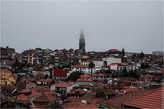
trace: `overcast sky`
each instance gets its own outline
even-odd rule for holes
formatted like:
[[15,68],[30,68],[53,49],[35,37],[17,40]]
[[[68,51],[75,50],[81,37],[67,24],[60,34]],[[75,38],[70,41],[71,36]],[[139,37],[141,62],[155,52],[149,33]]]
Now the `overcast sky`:
[[19,52],[25,49],[40,47],[43,48],[58,49],[67,48],[65,49],[74,48],[78,48],[78,41],[81,29],[85,30],[84,31],[86,42],[86,50],[96,50],[101,51],[110,49],[114,48],[118,49],[125,48],[126,51],[141,51],[150,52],[156,50],[162,50],[163,36],[163,5],[162,1],[158,0],[139,0],[137,3],[136,0],[129,1],[125,0],[115,0],[117,1],[109,0],[91,0],[89,3],[88,0],[83,1],[81,0],[46,0],[21,0],[4,0],[1,3],[1,29],[1,45],[4,46],[14,47]]

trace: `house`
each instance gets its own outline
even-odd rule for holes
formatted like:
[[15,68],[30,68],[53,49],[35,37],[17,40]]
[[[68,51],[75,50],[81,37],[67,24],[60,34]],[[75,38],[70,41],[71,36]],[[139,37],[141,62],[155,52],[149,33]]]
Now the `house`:
[[66,79],[67,77],[67,73],[69,73],[60,69],[55,69],[53,72],[52,76],[54,77],[52,78],[59,79]]
[[37,86],[37,84],[35,82],[27,81],[26,84],[26,89],[30,89],[38,87]]
[[68,92],[69,94],[70,92],[74,87],[78,86],[78,84],[71,82],[62,82],[60,83],[52,84],[50,90],[52,91],[56,91],[56,93],[59,97],[60,96],[62,95],[67,96]]
[[94,63],[96,68],[100,68],[104,66],[104,61],[96,60],[94,60],[93,63]]
[[91,80],[104,80],[105,78],[104,74],[100,73],[96,73],[94,74],[93,74],[91,78],[93,79]]
[[80,75],[80,78],[76,81],[81,82],[92,82],[90,75]]
[[81,87],[75,87],[70,91],[69,96],[70,98],[70,96],[75,97],[80,97],[84,96],[87,92],[88,91],[85,87],[84,89]]
[[108,56],[108,57],[103,58],[102,60],[107,62],[108,65],[114,63],[121,63],[122,61],[121,57]]
[[89,70],[88,66],[84,65],[73,65],[71,66],[72,70],[72,71],[85,72],[89,72]]
[[114,96],[118,93],[117,92],[116,90],[108,89],[104,89],[103,92],[105,96],[106,99],[110,99],[109,98]]
[[45,86],[49,87],[52,82],[52,79],[41,79],[36,81],[37,85],[41,86]]
[[[84,74],[88,74],[89,73],[90,75],[91,69],[88,67],[90,66],[82,65],[73,65],[72,67],[72,71],[76,71],[86,73]],[[92,71],[93,73],[96,72],[96,68],[92,68]]]
[[92,98],[84,97],[78,98],[70,97],[69,99],[68,97],[68,102],[63,104],[64,109],[99,109],[97,105],[97,102],[101,100],[97,98]]
[[136,64],[122,63],[120,63],[118,67],[118,71],[123,71],[125,68],[127,72],[128,71],[129,73],[129,71],[133,71],[139,68],[137,66]]
[[143,81],[134,81],[133,83],[132,81],[132,86],[134,86],[140,88],[144,88],[146,85],[147,84]]
[[88,66],[90,62],[90,60],[89,56],[85,55],[84,57],[83,55],[79,61],[80,65],[84,66]]
[[91,85],[92,84],[93,86],[94,81],[92,79],[90,75],[80,75],[80,77],[77,81],[77,84],[79,84],[79,86]]
[[45,77],[45,76],[42,71],[33,71],[32,73],[34,77],[38,80],[46,78]]
[[44,93],[43,94],[35,98],[34,98],[33,102],[33,106],[36,108],[39,106],[43,106],[41,107],[39,108],[50,108],[52,103],[56,103],[57,99],[56,100],[56,96],[52,95],[53,94]]
[[16,102],[28,105],[30,104],[30,102],[28,98],[29,97],[23,94],[19,94],[21,95],[17,95],[16,98]]
[[16,83],[17,75],[15,74],[11,74],[13,73],[9,70],[7,69],[0,69],[0,85],[8,85],[15,84]]
[[46,87],[41,86],[37,86],[37,87],[30,89],[33,91],[35,91],[39,93],[44,93],[50,91],[50,89]]
[[11,68],[11,64],[12,66],[15,62],[15,54],[16,56],[15,49],[14,48],[10,48],[7,46],[6,48],[2,47],[0,47],[0,63],[1,67],[0,65],[1,69],[2,67],[5,68]]
[[107,66],[109,66],[111,70],[116,71],[124,71],[122,70],[126,69],[126,71],[133,71],[137,69],[138,69],[137,65],[133,64],[123,63],[112,63]]
[[40,87],[36,88],[34,88],[30,90],[28,89],[24,89],[20,91],[19,90],[19,95],[16,96],[16,102],[18,103],[22,103],[22,104],[31,106],[32,108],[37,107],[41,105],[45,107],[41,107],[43,108],[47,108],[51,106],[51,103],[56,103],[56,93],[54,92],[52,92],[44,88]]
[[119,67],[118,63],[112,63],[108,65],[110,67],[110,71],[111,70],[117,71],[118,69],[118,65]]
[[41,59],[39,58],[41,58],[39,54],[39,52],[38,54],[35,50],[31,49],[29,50],[27,50],[22,53],[22,57],[21,60],[22,58],[21,62],[34,65],[35,64],[40,64],[41,63]]
[[32,71],[33,76],[37,77],[35,76],[41,75],[47,78],[50,78],[51,76],[51,72],[47,71]]

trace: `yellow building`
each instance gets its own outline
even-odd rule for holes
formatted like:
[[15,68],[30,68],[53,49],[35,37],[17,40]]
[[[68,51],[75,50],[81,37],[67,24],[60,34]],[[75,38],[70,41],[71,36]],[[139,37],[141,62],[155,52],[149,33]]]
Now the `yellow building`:
[[6,85],[15,84],[16,82],[17,76],[13,74],[12,73],[12,72],[6,69],[0,69],[0,85]]

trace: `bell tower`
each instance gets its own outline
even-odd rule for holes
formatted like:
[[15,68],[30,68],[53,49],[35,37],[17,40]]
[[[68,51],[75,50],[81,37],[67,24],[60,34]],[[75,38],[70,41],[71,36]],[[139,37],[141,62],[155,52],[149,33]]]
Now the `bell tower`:
[[79,41],[79,46],[80,54],[85,54],[85,42],[84,31],[82,30],[81,29]]

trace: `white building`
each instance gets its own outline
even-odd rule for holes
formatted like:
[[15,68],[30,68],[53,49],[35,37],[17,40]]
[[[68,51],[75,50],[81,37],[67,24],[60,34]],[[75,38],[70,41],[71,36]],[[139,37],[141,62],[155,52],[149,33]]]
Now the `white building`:
[[[80,65],[76,65],[72,66],[72,72],[75,71],[84,72],[86,74],[90,74],[91,70],[88,66]],[[92,69],[93,74],[95,72],[97,68],[96,67]]]
[[128,71],[133,71],[139,68],[137,66],[136,64],[120,63],[113,63],[109,65],[111,70],[118,71],[123,71],[125,69]]
[[102,60],[107,62],[108,65],[114,63],[121,63],[121,61],[122,63],[121,58],[117,57],[105,57],[107,58],[103,58]]
[[96,68],[100,68],[104,65],[104,61],[95,61],[97,60],[93,61],[93,63],[94,63]]
[[61,82],[63,83],[58,83],[51,85],[50,91],[51,90],[52,91],[56,91],[57,95],[60,95],[58,96],[63,95],[67,95],[74,87],[79,86],[78,84],[71,82]]

